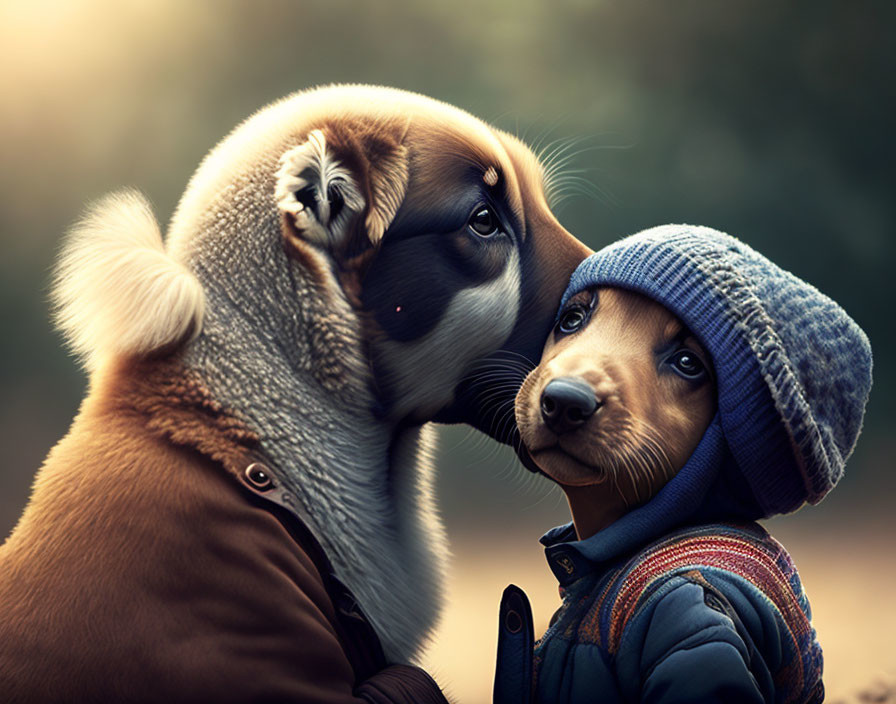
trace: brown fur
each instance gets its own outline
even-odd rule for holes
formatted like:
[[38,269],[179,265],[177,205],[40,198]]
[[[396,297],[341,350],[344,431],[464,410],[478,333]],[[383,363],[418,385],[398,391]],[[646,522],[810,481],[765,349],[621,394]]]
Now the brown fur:
[[[111,701],[156,702],[191,701],[237,702],[268,701],[362,702],[352,694],[353,672],[334,630],[334,608],[313,563],[271,513],[248,502],[233,476],[255,460],[257,437],[211,398],[194,377],[174,362],[123,362],[101,379],[82,408],[68,436],[54,448],[41,470],[31,501],[13,536],[0,549],[0,601],[4,612],[0,627],[0,688],[5,702]],[[400,688],[421,675],[405,667],[383,670],[383,686]]]

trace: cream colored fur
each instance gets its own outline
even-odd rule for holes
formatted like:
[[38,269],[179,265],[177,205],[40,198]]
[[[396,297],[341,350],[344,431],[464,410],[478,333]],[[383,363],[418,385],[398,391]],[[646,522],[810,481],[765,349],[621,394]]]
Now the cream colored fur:
[[145,198],[135,191],[123,191],[108,196],[94,205],[69,234],[63,248],[55,275],[52,294],[56,322],[72,348],[89,370],[96,369],[107,357],[150,353],[199,333],[204,311],[204,294],[198,279],[184,266],[174,261],[166,252],[158,225]]
[[[307,141],[288,151],[281,157],[275,190],[275,197],[280,210],[291,215],[304,238],[320,246],[332,246],[341,242],[347,225],[353,216],[364,208],[365,202],[349,170],[337,161],[327,148],[325,135],[320,129],[311,130]],[[317,209],[307,208],[295,197],[295,193],[307,187],[314,188]],[[337,191],[344,200],[344,207],[341,212],[333,215],[328,197],[331,190]]]

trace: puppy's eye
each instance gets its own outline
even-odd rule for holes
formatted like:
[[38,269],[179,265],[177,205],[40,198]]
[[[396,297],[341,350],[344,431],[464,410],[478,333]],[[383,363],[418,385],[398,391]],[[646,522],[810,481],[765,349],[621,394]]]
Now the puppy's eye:
[[468,226],[477,236],[487,238],[494,236],[499,232],[499,222],[491,207],[483,205],[476,208],[471,215],[468,221]]
[[586,312],[581,306],[575,306],[564,311],[559,318],[557,325],[557,330],[561,333],[566,334],[570,334],[580,329],[586,320]]
[[693,352],[687,349],[680,349],[674,353],[667,361],[678,375],[689,380],[696,380],[704,378],[707,374],[706,367],[697,355]]

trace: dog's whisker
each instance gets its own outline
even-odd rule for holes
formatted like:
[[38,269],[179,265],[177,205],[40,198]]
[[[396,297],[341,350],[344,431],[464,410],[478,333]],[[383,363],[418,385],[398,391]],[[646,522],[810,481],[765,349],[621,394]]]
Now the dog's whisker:
[[530,147],[531,151],[535,154],[538,161],[542,162],[545,155],[549,148],[558,142],[569,138],[568,137],[558,138],[546,144],[547,140],[562,124],[566,118],[562,117],[558,117],[553,122],[553,124],[546,128],[538,137]]
[[573,149],[573,147],[586,141],[591,138],[586,137],[579,140],[568,149],[563,151],[559,151],[550,163],[549,166],[553,169],[552,174],[557,172],[564,165],[570,163],[584,154],[596,151],[601,151],[614,148],[610,145],[595,145],[578,149]]
[[476,381],[482,379],[489,379],[502,376],[509,376],[515,378],[524,378],[530,370],[506,364],[502,366],[493,366],[487,369],[482,369],[469,373],[461,378],[461,381]]
[[513,408],[507,409],[504,404],[498,404],[493,416],[491,428],[491,434],[497,437],[499,437],[497,433],[499,428],[499,423],[508,413],[512,413]]
[[591,137],[586,135],[579,137],[569,137],[559,138],[550,143],[543,153],[542,162],[546,174],[549,174],[552,167],[555,164],[567,154],[574,151],[580,145],[591,139]]
[[521,354],[507,354],[496,356],[480,362],[472,366],[471,374],[494,368],[504,368],[508,367],[515,368],[525,368],[529,371],[536,366],[529,358]]
[[511,405],[505,413],[505,415],[498,428],[501,437],[506,437],[506,435],[512,431],[516,424],[515,411],[515,406]]
[[[475,397],[480,400],[485,399],[497,393],[503,397],[511,396],[515,397],[517,392],[520,387],[522,382],[517,379],[510,379],[506,378],[499,380],[489,380],[485,383],[478,383],[475,392]],[[471,392],[475,388],[471,385]]]
[[641,425],[643,429],[643,441],[653,447],[657,455],[657,461],[662,467],[664,474],[671,479],[672,463],[663,445],[661,433],[656,428],[646,421],[641,420]]
[[513,403],[516,395],[515,391],[516,386],[511,387],[497,388],[492,390],[483,392],[475,398],[485,410],[492,405],[502,405],[505,403]]
[[564,199],[572,195],[580,195],[593,198],[608,205],[615,206],[619,205],[618,199],[610,192],[591,181],[582,177],[575,176],[571,176],[562,182],[556,190],[551,192],[552,202],[554,198]]
[[490,386],[495,383],[520,385],[525,378],[518,374],[509,372],[500,372],[498,373],[484,375],[470,381],[469,388],[473,389],[479,386],[487,385]]

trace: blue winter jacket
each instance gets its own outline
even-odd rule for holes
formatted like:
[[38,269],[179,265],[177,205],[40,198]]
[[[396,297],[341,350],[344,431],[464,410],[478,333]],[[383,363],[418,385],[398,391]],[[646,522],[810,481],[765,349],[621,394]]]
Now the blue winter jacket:
[[[603,569],[587,556],[597,546],[576,540],[572,526],[557,528],[544,537],[549,561],[560,582],[563,601],[548,630],[535,647],[532,676],[535,684],[530,701],[567,703],[610,702],[822,702],[821,652],[809,621],[809,607],[792,563],[785,550],[756,524],[711,524],[684,528]],[[527,683],[503,701],[526,702]]]
[[[577,540],[572,523],[552,530],[542,538],[548,562],[561,587],[562,603],[545,635],[533,647],[531,616],[524,593],[511,586],[502,600],[498,663],[495,687],[495,704],[535,702],[565,704],[632,702],[671,704],[691,702],[822,702],[822,653],[810,623],[810,608],[795,568],[786,550],[754,522],[701,522],[701,511],[694,514],[698,521],[657,534],[649,526],[667,523],[651,501],[587,540]],[[678,493],[690,477],[679,475],[655,498],[657,505],[673,511],[697,497]],[[706,490],[724,503],[722,487],[716,482]],[[640,545],[636,536],[653,535]],[[681,471],[692,475],[693,466]]]

